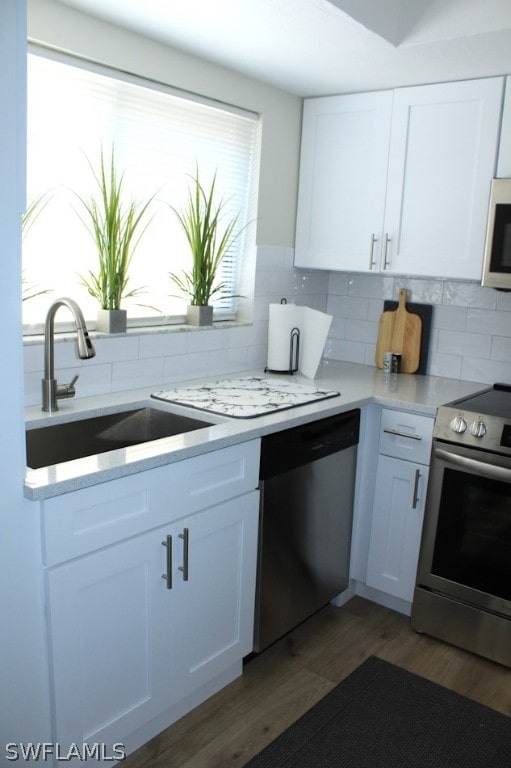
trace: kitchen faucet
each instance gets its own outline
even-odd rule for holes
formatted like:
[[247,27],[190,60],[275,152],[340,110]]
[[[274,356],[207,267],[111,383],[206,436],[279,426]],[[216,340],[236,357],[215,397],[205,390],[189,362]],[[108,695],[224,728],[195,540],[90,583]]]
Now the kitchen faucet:
[[54,320],[57,310],[62,306],[66,306],[72,312],[76,328],[77,338],[77,351],[80,359],[89,359],[95,356],[95,349],[89,337],[81,309],[74,300],[67,298],[61,298],[53,302],[48,311],[45,323],[44,368],[44,377],[42,381],[42,410],[50,412],[58,410],[57,399],[68,398],[75,396],[75,384],[79,374],[75,375],[69,384],[59,385],[54,377]]

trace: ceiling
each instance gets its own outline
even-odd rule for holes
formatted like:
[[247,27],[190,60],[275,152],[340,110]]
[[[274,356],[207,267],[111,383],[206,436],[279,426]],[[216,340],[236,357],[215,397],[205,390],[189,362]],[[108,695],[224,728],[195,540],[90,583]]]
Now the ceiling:
[[511,0],[56,0],[61,3],[227,67],[300,96],[318,95],[376,89],[419,83],[444,81],[511,72]]

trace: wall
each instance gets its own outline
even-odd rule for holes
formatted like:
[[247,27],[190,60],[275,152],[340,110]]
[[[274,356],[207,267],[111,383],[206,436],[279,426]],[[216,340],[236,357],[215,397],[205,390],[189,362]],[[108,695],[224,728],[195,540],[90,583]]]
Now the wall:
[[29,38],[108,65],[259,113],[262,117],[262,131],[257,232],[257,243],[288,247],[294,240],[302,102],[299,98],[231,71],[93,18],[52,0],[28,0],[28,26]]
[[[190,328],[168,332],[132,332],[125,336],[97,337],[93,334],[96,357],[87,361],[76,360],[74,338],[69,337],[56,343],[55,362],[57,381],[69,382],[76,371],[81,375],[76,385],[78,397],[145,387],[150,391],[161,385],[198,377],[222,375],[234,372],[257,369],[263,370],[266,363],[266,351],[268,328],[268,306],[270,302],[279,302],[283,296],[289,301],[310,306],[321,311],[326,311],[329,273],[294,270],[293,265],[293,249],[284,247],[258,246],[253,324],[235,328],[230,323],[221,323],[210,330]],[[26,405],[38,405],[41,401],[41,380],[43,369],[43,348],[40,340],[25,342],[25,391]]]
[[[80,397],[143,387],[156,388],[160,385],[197,378],[265,368],[268,327],[268,305],[283,298],[330,313],[333,319],[325,350],[325,358],[373,365],[379,318],[383,310],[383,299],[397,299],[399,288],[407,287],[409,301],[433,305],[433,311],[427,373],[491,384],[498,381],[511,383],[511,294],[480,286],[474,283],[302,270],[293,268],[293,248],[259,246],[258,251],[253,324],[241,327],[221,323],[211,330],[190,329],[171,332],[131,332],[127,336],[94,338],[97,356],[91,361],[77,361],[73,339],[59,340],[56,346],[56,367],[58,381],[70,381],[75,371],[81,374],[76,388]],[[27,405],[39,405],[43,358],[41,341],[25,343],[25,388]]]
[[40,563],[39,521],[32,513],[22,496],[23,480],[25,471],[22,364],[22,334],[21,319],[20,218],[24,203],[26,22],[24,0],[0,0],[0,66],[3,74],[0,80],[0,210],[0,252],[2,256],[2,300],[0,304],[0,326],[2,330],[2,362],[4,370],[0,386],[2,409],[2,439],[0,443],[0,650],[0,764],[5,765],[7,743],[31,740],[35,742],[50,739],[48,681]]
[[472,283],[339,273],[330,273],[327,311],[334,316],[325,354],[332,359],[374,364],[375,345],[378,331],[378,320],[383,308],[382,299],[397,300],[399,288],[404,287],[408,289],[408,301],[433,305],[433,312],[427,373],[436,375],[486,383],[511,382],[511,293],[506,293]]

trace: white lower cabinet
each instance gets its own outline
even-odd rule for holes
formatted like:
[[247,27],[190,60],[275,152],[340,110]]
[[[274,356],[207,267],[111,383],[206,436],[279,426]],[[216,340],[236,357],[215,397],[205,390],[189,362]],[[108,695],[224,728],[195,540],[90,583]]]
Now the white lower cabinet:
[[[54,740],[63,745],[84,744],[126,745],[132,751],[220,687],[222,676],[238,666],[241,673],[242,658],[252,651],[259,492],[247,489],[242,494],[134,536],[46,569],[46,578],[54,728]],[[244,446],[207,455],[224,458],[223,465],[238,473],[239,467],[247,466],[245,484],[253,489],[258,470],[258,445],[240,462],[235,459]],[[140,486],[152,478],[151,472],[137,475]],[[256,467],[248,470],[248,460],[256,460]],[[205,457],[189,460],[202,466]],[[90,508],[95,528],[100,523]],[[63,497],[54,507],[59,512]]]
[[367,586],[408,602],[412,601],[415,582],[428,480],[433,418],[386,409],[382,409],[379,448],[375,481],[375,489],[369,540],[366,577]]
[[385,456],[380,456],[375,480],[376,490],[371,529],[366,583],[369,586],[410,602],[413,596],[423,519],[425,498],[428,478],[428,467]]

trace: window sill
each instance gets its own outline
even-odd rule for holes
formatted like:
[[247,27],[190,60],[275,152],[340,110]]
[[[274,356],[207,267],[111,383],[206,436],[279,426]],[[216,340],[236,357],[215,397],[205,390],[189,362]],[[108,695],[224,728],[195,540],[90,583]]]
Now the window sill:
[[[145,326],[129,327],[125,333],[113,334],[104,333],[93,330],[88,331],[91,339],[102,339],[124,337],[133,337],[137,336],[202,331],[211,331],[239,327],[246,327],[251,325],[249,321],[226,320],[219,320],[214,322],[212,326],[196,326],[185,324]],[[75,336],[74,327],[72,323],[64,323],[60,326],[56,326],[54,338],[56,342],[63,341],[74,340]],[[44,342],[44,333],[32,335],[23,335],[23,342],[24,346],[38,345]]]

